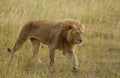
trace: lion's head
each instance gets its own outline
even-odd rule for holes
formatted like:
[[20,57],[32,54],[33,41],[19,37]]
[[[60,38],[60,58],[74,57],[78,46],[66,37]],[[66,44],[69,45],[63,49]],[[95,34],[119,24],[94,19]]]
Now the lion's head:
[[84,25],[79,23],[79,21],[71,19],[66,19],[68,20],[63,20],[62,22],[62,26],[60,35],[62,39],[62,41],[72,44],[80,44],[80,46],[83,42],[83,37],[84,29]]

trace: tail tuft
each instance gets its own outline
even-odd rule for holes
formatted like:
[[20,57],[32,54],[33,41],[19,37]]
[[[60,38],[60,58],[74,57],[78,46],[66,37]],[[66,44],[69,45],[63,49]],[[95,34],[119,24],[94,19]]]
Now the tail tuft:
[[9,48],[6,50],[9,52],[13,51]]

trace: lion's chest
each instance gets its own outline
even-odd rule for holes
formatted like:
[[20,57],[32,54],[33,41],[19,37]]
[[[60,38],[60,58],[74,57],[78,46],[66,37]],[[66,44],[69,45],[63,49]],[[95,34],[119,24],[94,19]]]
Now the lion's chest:
[[57,49],[64,51],[67,51],[73,48],[73,45],[72,44],[64,43],[60,43],[58,44],[57,45]]

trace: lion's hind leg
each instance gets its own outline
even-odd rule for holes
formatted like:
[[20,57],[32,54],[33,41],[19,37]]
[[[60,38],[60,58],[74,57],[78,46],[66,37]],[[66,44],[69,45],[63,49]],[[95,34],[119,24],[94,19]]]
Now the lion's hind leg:
[[30,40],[32,44],[34,53],[33,54],[33,59],[34,57],[36,61],[37,60],[38,63],[42,63],[39,57],[38,53],[41,48],[41,44],[40,41],[34,38],[30,38]]

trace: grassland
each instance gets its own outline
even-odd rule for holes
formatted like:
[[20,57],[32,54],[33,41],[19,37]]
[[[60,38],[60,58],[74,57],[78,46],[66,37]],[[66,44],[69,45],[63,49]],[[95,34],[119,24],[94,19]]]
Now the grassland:
[[[120,0],[0,0],[0,78],[120,78]],[[79,67],[80,69],[78,73],[72,73],[71,70],[71,66],[72,68],[70,61],[67,60],[65,56],[64,57],[60,51],[56,51],[56,64],[54,68],[54,69],[49,68],[48,63],[49,65],[49,61],[48,54],[49,56],[48,47],[44,45],[42,49],[42,52],[40,54],[42,62],[43,60],[44,65],[40,64],[36,64],[32,58],[32,53],[33,55],[31,44],[28,40],[26,43],[25,43],[20,51],[16,52],[15,56],[12,62],[9,59],[9,53],[5,50],[9,47],[12,47],[14,44],[16,40],[21,29],[26,22],[33,20],[38,20],[42,19],[47,20],[58,21],[65,18],[72,18],[80,20],[81,22],[85,24],[85,33],[84,44],[80,47],[76,47],[76,52],[79,62]]]

